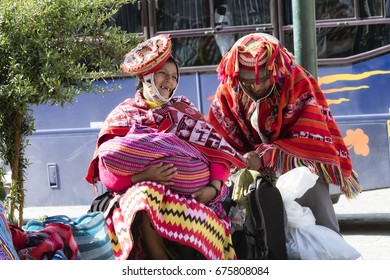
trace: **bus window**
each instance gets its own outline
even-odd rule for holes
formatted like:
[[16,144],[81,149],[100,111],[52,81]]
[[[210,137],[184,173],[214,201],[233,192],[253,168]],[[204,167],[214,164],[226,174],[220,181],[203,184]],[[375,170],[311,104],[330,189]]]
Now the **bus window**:
[[[270,0],[244,0],[240,1],[230,0],[216,0],[214,3],[214,22],[215,30],[214,34],[216,42],[221,53],[222,56],[228,51],[239,37],[243,36],[250,32],[239,32],[241,28],[240,27],[246,28],[248,26],[260,26],[266,24],[271,25],[270,6]],[[231,33],[218,33],[226,27],[231,29]],[[257,30],[257,27],[253,27],[252,32]],[[267,32],[265,29],[263,32]]]
[[242,0],[238,1],[232,0],[216,0],[211,2],[206,0],[196,1],[181,0],[174,3],[167,1],[158,1],[156,17],[157,31],[158,32],[174,30],[183,30],[205,28],[209,28],[219,23],[215,20],[214,24],[211,23],[212,19],[210,11],[210,7],[214,8],[212,12],[222,16],[227,15],[226,18],[230,17],[230,20],[223,23],[226,25],[233,26],[243,26],[270,23],[270,0]]
[[[336,20],[349,19],[360,18],[383,17],[389,17],[390,5],[389,0],[386,0],[386,9],[384,6],[384,0],[374,0],[366,1],[368,0],[357,1],[358,5],[357,9],[359,14],[355,14],[356,9],[355,4],[355,0],[315,0],[316,20]],[[285,17],[284,15],[285,24],[292,24],[292,0],[284,1]]]
[[327,0],[316,0],[315,6],[316,10],[316,20],[339,19],[351,18],[355,17],[354,10],[354,0],[335,0],[331,1]]
[[116,14],[112,17],[112,21],[108,24],[114,26],[119,26],[124,30],[130,33],[136,33],[142,35],[143,31],[143,27],[141,15],[140,8],[137,3],[133,4],[129,3],[122,6]]
[[[317,56],[322,59],[327,58],[341,58],[359,54],[385,46],[390,44],[390,24],[377,24],[375,25],[367,25],[349,26],[325,28],[317,28]],[[284,42],[286,47],[292,50],[294,49],[293,42],[293,36],[292,31],[285,32]]]
[[[250,25],[270,23],[271,22],[270,15],[270,0],[246,0],[240,1],[230,0],[228,1],[219,1],[221,2],[225,2],[232,15],[233,21],[233,25],[237,26]],[[218,4],[218,1],[215,3]],[[215,6],[218,7],[218,5]]]
[[[316,0],[316,19],[317,55],[319,59],[344,58],[364,53],[389,45],[390,41],[390,26],[388,21],[385,16],[388,15],[387,9],[390,9],[390,0],[375,0],[371,1],[361,0]],[[285,15],[281,18],[285,20],[283,33],[280,39],[288,49],[293,50],[292,11],[292,0],[284,2]]]
[[[325,20],[346,19],[355,18],[354,0],[316,0],[315,2],[316,16],[316,20]],[[284,1],[284,12],[285,10],[284,19],[284,24],[289,25],[293,25],[292,18],[292,0]]]
[[351,26],[353,27],[348,26],[348,27],[322,28],[317,28],[317,54],[318,58],[334,58],[352,56],[354,47],[354,42],[357,26]]
[[360,1],[360,5],[361,17],[365,18],[374,17],[379,17],[384,16],[383,13],[384,9],[383,4],[383,0],[372,0],[368,1]]
[[[216,30],[222,30],[226,27],[233,26],[234,24],[233,15],[233,11],[230,5],[224,3],[215,7],[214,12],[214,21]],[[226,54],[236,41],[234,34],[215,34],[215,39],[218,46],[220,50],[222,56]]]
[[385,16],[388,17],[390,17],[390,0],[386,0],[385,12]]
[[238,1],[230,0],[217,0],[211,1],[199,0],[195,1],[181,0],[176,1],[160,1],[151,3],[152,16],[156,17],[150,22],[154,22],[155,26],[150,28],[158,33],[166,32],[170,33],[173,41],[173,54],[178,60],[182,62],[181,66],[206,66],[218,64],[223,55],[228,51],[237,39],[245,33],[254,32],[263,24],[270,24],[271,20],[270,13],[270,0],[242,0]]
[[221,53],[215,40],[214,36],[200,36],[198,37],[188,37],[172,38],[172,53],[175,58],[180,62],[180,67],[196,66],[214,64],[218,64],[218,63],[222,57]]
[[378,24],[376,25],[370,25],[358,26],[356,37],[354,44],[354,50],[353,54],[357,54],[369,51],[380,47],[385,46],[390,44],[390,24]]
[[157,32],[175,30],[195,29],[202,28],[206,28],[210,27],[210,8],[209,1],[202,0],[200,1],[193,1],[184,0],[180,1],[173,1],[158,1],[157,8],[156,16]]

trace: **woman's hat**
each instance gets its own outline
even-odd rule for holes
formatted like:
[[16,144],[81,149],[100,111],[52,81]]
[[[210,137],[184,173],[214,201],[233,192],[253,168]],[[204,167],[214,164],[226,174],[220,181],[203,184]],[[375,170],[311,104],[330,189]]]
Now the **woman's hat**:
[[171,40],[169,34],[162,34],[151,38],[141,43],[125,55],[125,61],[121,64],[121,68],[124,72],[136,75],[141,76],[154,72],[163,66],[167,60],[171,55]]

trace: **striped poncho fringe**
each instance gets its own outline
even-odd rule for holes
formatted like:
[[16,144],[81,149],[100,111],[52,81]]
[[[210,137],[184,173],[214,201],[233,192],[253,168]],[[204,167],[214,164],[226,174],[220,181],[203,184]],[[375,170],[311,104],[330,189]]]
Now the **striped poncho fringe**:
[[270,150],[272,150],[272,159],[267,168],[271,168],[281,173],[287,172],[297,167],[306,166],[315,173],[324,181],[340,186],[340,190],[349,198],[354,198],[362,191],[358,181],[356,172],[352,170],[350,176],[345,176],[336,164],[320,162],[316,162],[312,160],[299,158],[288,152],[287,152],[280,147],[270,147],[266,145],[263,145],[256,150],[261,155]]

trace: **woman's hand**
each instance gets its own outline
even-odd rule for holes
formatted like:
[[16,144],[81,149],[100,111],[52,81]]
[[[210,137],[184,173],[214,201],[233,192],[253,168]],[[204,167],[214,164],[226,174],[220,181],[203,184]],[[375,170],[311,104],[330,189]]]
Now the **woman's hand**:
[[245,154],[244,153],[244,158],[246,158],[248,163],[247,168],[249,169],[258,171],[259,169],[263,167],[263,161],[261,157],[254,151],[252,151]]
[[167,186],[173,185],[173,182],[169,182],[170,179],[174,178],[177,174],[177,168],[172,164],[165,164],[162,162],[156,164],[149,167],[143,171],[132,176],[132,183],[134,184],[141,181],[148,181],[146,180],[155,181],[161,183]]

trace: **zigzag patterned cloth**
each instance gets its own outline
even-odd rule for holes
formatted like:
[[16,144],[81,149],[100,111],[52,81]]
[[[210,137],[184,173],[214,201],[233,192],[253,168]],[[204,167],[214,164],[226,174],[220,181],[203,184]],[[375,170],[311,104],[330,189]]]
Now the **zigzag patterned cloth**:
[[121,260],[128,259],[135,246],[132,234],[131,229],[136,213],[140,211],[144,211],[149,215],[152,225],[160,235],[169,240],[189,246],[195,249],[203,255],[206,259],[215,260],[236,259],[236,255],[232,244],[230,223],[227,217],[224,219],[219,218],[217,214],[209,208],[193,199],[188,199],[173,193],[163,185],[149,181],[137,183],[122,194],[119,200],[119,207],[110,212],[113,214],[106,215],[106,223],[113,246],[115,258]]

